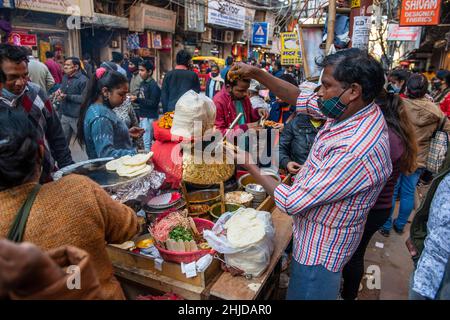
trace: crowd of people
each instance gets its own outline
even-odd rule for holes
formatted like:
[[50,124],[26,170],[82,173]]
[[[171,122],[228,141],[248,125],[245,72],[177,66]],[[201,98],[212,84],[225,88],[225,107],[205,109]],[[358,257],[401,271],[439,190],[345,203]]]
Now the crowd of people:
[[[216,110],[215,129],[224,133],[239,113],[243,114],[233,131],[234,136],[260,126],[261,119],[273,121],[280,134],[276,149],[281,169],[295,177],[292,185],[280,184],[264,174],[244,149],[233,154],[239,162],[275,200],[277,207],[294,218],[292,248],[287,253],[292,256],[287,299],[356,299],[364,271],[364,255],[369,242],[376,232],[389,237],[392,228],[397,233],[402,234],[414,208],[414,194],[420,179],[431,175],[431,188],[413,221],[408,247],[415,261],[410,293],[412,299],[450,299],[448,286],[450,247],[450,152],[439,170],[430,171],[429,158],[435,151],[431,146],[437,131],[450,132],[450,72],[443,70],[421,74],[402,69],[386,72],[375,58],[357,49],[346,49],[325,57],[318,64],[323,70],[319,83],[303,82],[296,66],[284,68],[278,59],[269,67],[264,64],[235,62],[229,57],[223,70],[211,64],[205,95],[214,102]],[[176,54],[176,67],[165,75],[161,87],[154,78],[155,66],[150,59],[114,53],[112,59],[95,66],[89,56],[65,58],[63,67],[56,63],[53,52],[47,52],[45,64],[38,61],[27,48],[6,44],[0,44],[0,177],[0,236],[9,240],[0,240],[0,298],[7,296],[14,299],[60,297],[123,299],[123,292],[113,274],[112,265],[106,253],[105,243],[124,243],[140,231],[133,209],[112,200],[104,190],[87,178],[71,174],[55,182],[50,175],[57,169],[73,164],[70,145],[76,138],[90,159],[121,156],[163,148],[161,132],[155,132],[155,123],[164,113],[174,111],[180,98],[189,91],[200,93],[200,78],[192,69],[192,56],[183,49]],[[76,296],[59,285],[66,277],[61,271],[68,261],[81,266],[90,285]],[[19,275],[1,264],[4,259],[24,268],[27,262],[31,268]],[[396,219],[391,218],[399,198],[399,213]],[[35,272],[37,281],[26,283],[30,273]],[[49,271],[44,275],[36,266],[40,264]]]

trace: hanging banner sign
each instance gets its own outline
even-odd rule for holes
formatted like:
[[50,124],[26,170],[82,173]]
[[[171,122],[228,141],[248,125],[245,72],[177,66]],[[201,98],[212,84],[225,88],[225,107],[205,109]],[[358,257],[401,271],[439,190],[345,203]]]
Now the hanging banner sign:
[[281,41],[281,65],[293,65],[301,63],[301,56],[300,43],[297,32],[287,32],[283,33],[280,33]]
[[267,46],[268,40],[268,28],[269,26],[267,22],[254,22],[253,25],[252,41],[252,45]]
[[352,48],[358,48],[362,50],[368,50],[369,39],[370,35],[371,23],[371,16],[354,16],[354,22],[352,40]]
[[440,18],[441,0],[403,0],[402,3],[400,15],[400,26],[419,26],[434,25],[438,25]]
[[35,34],[30,34],[19,32],[11,32],[9,36],[9,43],[14,45],[21,46],[37,46],[37,35]]
[[361,6],[361,0],[351,0],[351,6],[352,10],[354,8],[360,8]]
[[388,35],[387,40],[390,41],[417,41],[421,34],[421,27],[401,27],[397,24],[389,24],[388,27]]
[[246,11],[244,7],[239,6],[232,3],[223,1],[212,0],[208,2],[208,23],[229,28],[241,30],[245,30],[245,25]]

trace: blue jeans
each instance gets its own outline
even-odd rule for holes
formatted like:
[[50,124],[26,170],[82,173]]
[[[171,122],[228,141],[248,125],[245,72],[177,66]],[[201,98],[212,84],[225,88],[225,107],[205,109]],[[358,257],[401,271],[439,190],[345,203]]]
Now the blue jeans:
[[153,137],[153,121],[156,119],[146,118],[140,118],[140,127],[145,130],[143,137],[144,144],[144,148],[146,152],[149,152],[151,148]]
[[383,226],[382,229],[390,231],[392,227],[392,216],[395,208],[396,200],[400,192],[400,203],[398,216],[395,224],[397,229],[403,230],[414,207],[414,199],[416,187],[419,181],[420,176],[423,172],[423,169],[419,169],[415,172],[408,176],[401,174],[400,175],[394,190],[393,201],[390,217]]
[[332,272],[320,265],[312,266],[302,265],[293,259],[292,258],[291,265],[290,279],[287,294],[287,300],[336,300],[339,294],[341,279],[341,272]]

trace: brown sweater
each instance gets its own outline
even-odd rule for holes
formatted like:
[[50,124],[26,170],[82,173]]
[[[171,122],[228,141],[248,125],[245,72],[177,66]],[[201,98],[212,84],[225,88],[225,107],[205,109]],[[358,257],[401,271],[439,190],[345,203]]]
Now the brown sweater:
[[[137,218],[132,209],[115,201],[99,186],[88,178],[76,175],[69,175],[56,182],[45,184],[41,189],[32,208],[25,231],[24,241],[31,242],[47,250],[66,245],[74,246],[86,251],[90,255],[92,264],[96,272],[106,299],[124,299],[123,291],[114,276],[112,265],[106,250],[106,243],[121,243],[130,239],[139,231]],[[6,237],[16,213],[22,205],[35,184],[31,183],[0,192],[0,237]]]

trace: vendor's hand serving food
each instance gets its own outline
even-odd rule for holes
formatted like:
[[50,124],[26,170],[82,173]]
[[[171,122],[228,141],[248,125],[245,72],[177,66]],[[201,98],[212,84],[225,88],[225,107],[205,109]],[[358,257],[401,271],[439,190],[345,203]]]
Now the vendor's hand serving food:
[[144,129],[137,127],[133,127],[129,129],[129,133],[131,137],[136,139],[141,137],[145,133],[145,129]]

